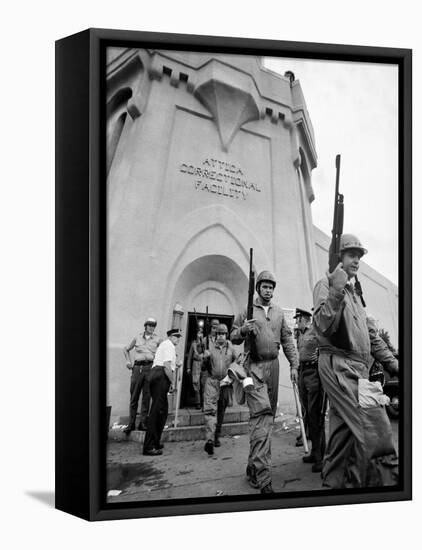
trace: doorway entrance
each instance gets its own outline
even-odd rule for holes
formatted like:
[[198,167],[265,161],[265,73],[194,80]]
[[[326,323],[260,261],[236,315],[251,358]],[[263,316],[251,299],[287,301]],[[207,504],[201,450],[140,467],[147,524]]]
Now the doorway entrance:
[[208,332],[211,320],[216,319],[221,323],[227,324],[226,325],[230,334],[234,319],[234,315],[230,315],[215,313],[208,313],[208,318],[205,312],[188,312],[185,343],[183,370],[183,376],[181,398],[180,404],[181,408],[188,408],[194,406],[194,394],[191,375],[187,374],[190,358],[190,350],[193,342],[196,338],[199,326],[202,326],[204,330],[204,337],[207,333],[207,323],[208,325]]

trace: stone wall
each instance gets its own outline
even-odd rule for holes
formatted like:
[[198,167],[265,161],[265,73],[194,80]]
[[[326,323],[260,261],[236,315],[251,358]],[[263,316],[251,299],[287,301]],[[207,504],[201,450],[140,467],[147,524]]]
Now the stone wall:
[[[290,80],[264,68],[259,58],[202,53],[125,49],[113,49],[108,52],[107,82],[108,218],[108,325],[107,400],[114,416],[127,414],[130,372],[125,369],[122,348],[142,328],[145,317],[154,316],[158,321],[157,332],[163,336],[173,321],[173,306],[179,302],[186,313],[180,327],[186,332],[188,312],[209,310],[213,314],[236,315],[246,307],[249,249],[254,248],[255,270],[270,269],[278,280],[274,298],[282,308],[311,307],[313,285],[326,269],[326,236],[313,227],[311,209],[314,194],[310,175],[317,162],[313,130],[299,81]],[[392,330],[397,314],[397,296],[391,284],[368,267],[364,267],[362,284],[378,305],[371,310]],[[293,399],[287,362],[281,353],[280,408],[293,410]],[[179,344],[179,355],[185,354],[185,338]]]

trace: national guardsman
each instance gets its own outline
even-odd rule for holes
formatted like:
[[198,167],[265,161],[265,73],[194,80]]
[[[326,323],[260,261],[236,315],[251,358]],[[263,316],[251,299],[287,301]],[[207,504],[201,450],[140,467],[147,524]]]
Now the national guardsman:
[[231,334],[231,340],[235,345],[245,342],[246,362],[246,369],[253,382],[253,387],[245,393],[246,402],[250,412],[249,431],[250,447],[246,475],[251,486],[260,489],[262,494],[273,493],[271,470],[271,441],[272,429],[277,407],[279,374],[279,350],[281,346],[290,364],[292,382],[297,382],[298,374],[298,359],[292,333],[285,319],[282,309],[271,302],[276,284],[275,276],[270,271],[262,271],[257,277],[255,289],[258,295],[253,303],[253,317],[248,319],[246,314],[239,316],[235,321]]

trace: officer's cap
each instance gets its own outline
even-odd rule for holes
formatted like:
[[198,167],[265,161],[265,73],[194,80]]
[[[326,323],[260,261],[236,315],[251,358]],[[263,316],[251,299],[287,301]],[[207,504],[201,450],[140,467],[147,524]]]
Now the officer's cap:
[[296,318],[301,316],[310,318],[312,317],[312,313],[306,310],[300,308],[296,308],[296,312],[293,318],[297,319]]
[[156,327],[157,323],[156,319],[150,317],[145,320],[144,326],[149,325]]
[[175,336],[181,337],[182,335],[180,330],[175,328],[167,331],[167,335],[168,337]]

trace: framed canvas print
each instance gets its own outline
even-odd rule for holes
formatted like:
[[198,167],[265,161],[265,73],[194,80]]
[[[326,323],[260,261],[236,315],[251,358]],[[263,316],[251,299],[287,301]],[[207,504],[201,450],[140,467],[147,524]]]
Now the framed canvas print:
[[411,50],[91,29],[56,42],[56,320],[56,507],[83,518],[97,520],[403,500],[411,497]]

